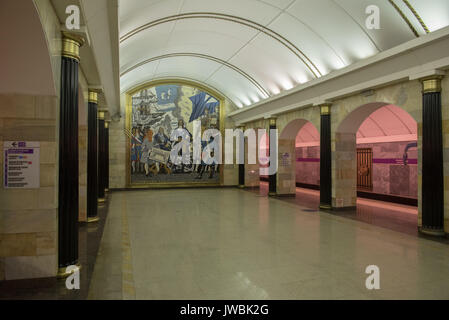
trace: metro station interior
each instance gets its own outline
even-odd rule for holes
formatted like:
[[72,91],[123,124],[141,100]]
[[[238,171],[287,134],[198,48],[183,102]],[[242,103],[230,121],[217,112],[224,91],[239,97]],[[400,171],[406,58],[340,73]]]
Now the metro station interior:
[[[4,0],[0,2],[0,134],[3,148],[0,199],[0,299],[159,300],[319,300],[449,299],[449,50],[449,1],[441,0]],[[368,281],[372,265],[378,271],[373,282]],[[68,279],[75,279],[70,289]]]

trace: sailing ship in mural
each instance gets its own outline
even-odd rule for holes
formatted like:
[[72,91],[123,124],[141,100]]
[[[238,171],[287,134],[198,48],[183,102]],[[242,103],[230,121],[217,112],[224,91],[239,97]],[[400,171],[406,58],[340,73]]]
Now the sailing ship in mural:
[[[141,90],[132,96],[132,104],[130,120],[130,126],[131,130],[127,133],[130,140],[130,169],[131,184],[172,183],[182,184],[197,183],[219,183],[220,179],[219,168],[217,164],[207,165],[203,162],[197,165],[193,163],[192,143],[190,143],[190,154],[180,149],[178,156],[181,163],[176,163],[170,156],[172,149],[183,140],[175,134],[181,128],[185,129],[184,133],[190,137],[183,137],[192,141],[193,121],[197,120],[201,121],[201,132],[210,129],[220,129],[220,101],[215,97],[197,88],[182,84],[170,84],[166,85],[159,85]],[[202,147],[207,146],[207,142],[202,142]]]

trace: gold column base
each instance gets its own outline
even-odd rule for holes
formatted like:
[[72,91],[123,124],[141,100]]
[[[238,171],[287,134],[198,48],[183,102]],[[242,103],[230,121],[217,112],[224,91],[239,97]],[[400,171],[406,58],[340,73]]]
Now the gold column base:
[[105,201],[105,198],[99,198],[98,201],[99,204],[101,204],[105,203],[106,199]]
[[97,216],[98,217],[88,217],[87,221],[88,223],[97,222],[101,219]]
[[246,187],[243,185],[238,185],[238,188],[242,189]]
[[419,230],[420,232],[424,234],[433,236],[444,237],[446,235],[443,229],[427,229],[423,227],[422,226]]
[[319,207],[321,209],[326,209],[329,210],[333,208],[329,205],[325,204],[320,204]]
[[268,196],[275,196],[278,195],[274,192],[270,192],[269,191]]
[[[66,278],[72,274],[70,271],[70,273],[66,272],[67,267],[61,267],[63,268],[58,268],[58,272],[56,277],[59,279],[61,279]],[[78,261],[76,265],[80,271],[81,268],[81,265]]]
[[106,193],[110,191],[109,190],[107,187],[105,190]]

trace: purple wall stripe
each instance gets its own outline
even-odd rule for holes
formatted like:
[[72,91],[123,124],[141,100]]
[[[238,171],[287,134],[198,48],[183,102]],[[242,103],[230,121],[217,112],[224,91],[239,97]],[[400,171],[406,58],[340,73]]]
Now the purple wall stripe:
[[297,160],[296,158],[297,162],[320,162],[320,159],[318,158],[297,158]]
[[[373,163],[382,164],[403,164],[403,159],[401,158],[385,158],[383,159],[373,159]],[[408,159],[407,162],[409,164],[417,164],[417,159]]]
[[[403,159],[401,158],[377,158],[373,159],[373,163],[382,164],[403,164]],[[296,161],[299,162],[320,162],[320,158],[297,158]],[[408,159],[408,164],[417,164],[417,159]]]

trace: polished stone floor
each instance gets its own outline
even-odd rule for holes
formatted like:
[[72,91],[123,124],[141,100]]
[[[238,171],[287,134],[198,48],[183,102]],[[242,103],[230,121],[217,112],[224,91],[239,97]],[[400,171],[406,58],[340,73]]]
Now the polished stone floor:
[[[361,198],[357,198],[357,208],[340,211],[329,211],[329,213],[335,215],[371,224],[392,230],[406,233],[412,235],[421,236],[418,232],[418,207]],[[278,199],[304,207],[303,210],[313,211],[317,211],[319,207],[319,191],[302,188],[296,188],[296,193],[295,197],[281,197]],[[251,188],[245,190],[264,196],[268,196],[268,183],[261,181],[259,188]]]
[[[264,197],[259,194],[233,188],[215,189],[201,189],[143,190],[111,193],[107,219],[89,290],[89,299],[419,299],[449,299],[449,245],[320,211],[279,199]],[[380,290],[367,290],[365,285],[367,265],[377,265],[380,269]]]

